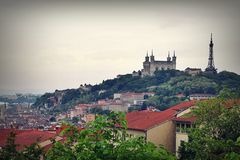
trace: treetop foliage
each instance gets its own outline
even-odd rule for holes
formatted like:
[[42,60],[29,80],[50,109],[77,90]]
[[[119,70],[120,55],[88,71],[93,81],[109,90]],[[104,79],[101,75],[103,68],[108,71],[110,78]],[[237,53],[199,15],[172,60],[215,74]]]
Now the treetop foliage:
[[230,102],[231,106],[229,108],[229,102],[225,100],[221,99],[212,99],[214,100],[202,101],[197,104],[198,108],[196,108],[193,112],[197,118],[195,125],[189,132],[189,142],[182,142],[180,149],[180,159],[187,160],[194,159],[199,160],[197,159],[228,160],[235,160],[240,159],[240,126],[238,122],[240,122],[240,105],[239,101]]
[[159,160],[173,160],[176,158],[172,155],[162,147],[156,147],[153,143],[147,142],[141,137],[130,138],[126,131],[127,126],[126,122],[125,115],[121,113],[110,113],[110,116],[98,116],[95,121],[91,122],[87,125],[86,129],[79,131],[73,126],[63,132],[65,135],[70,133],[71,136],[67,136],[67,140],[64,144],[56,142],[52,148],[48,151],[46,156],[47,160],[61,160],[63,159],[68,160],[72,160],[76,159],[81,160],[123,160],[127,159],[132,160],[144,160],[148,159]]

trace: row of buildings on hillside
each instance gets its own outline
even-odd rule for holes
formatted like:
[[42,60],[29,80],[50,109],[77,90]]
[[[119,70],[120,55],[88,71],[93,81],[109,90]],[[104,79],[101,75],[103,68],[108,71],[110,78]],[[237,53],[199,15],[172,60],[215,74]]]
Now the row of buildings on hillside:
[[[109,111],[122,112],[126,113],[133,110],[141,110],[144,102],[148,101],[148,98],[153,96],[156,94],[153,92],[144,92],[140,93],[130,92],[126,92],[124,93],[116,93],[113,95],[113,99],[105,99],[99,100],[95,103],[83,104],[79,104],[70,109],[66,112],[63,112],[55,116],[45,115],[44,112],[38,110],[30,107],[26,104],[17,104],[13,106],[12,105],[2,104],[0,106],[0,128],[17,128],[22,129],[43,128],[48,129],[53,123],[57,124],[62,121],[70,122],[75,124],[79,126],[83,126],[87,123],[95,119],[95,114],[100,112],[103,113],[108,113]],[[207,94],[192,94],[188,96],[190,100],[210,99],[215,97],[215,95]],[[160,111],[159,110],[151,106],[147,106],[147,109],[156,111]],[[186,98],[184,94],[180,94],[175,96],[180,98],[184,97]],[[76,123],[76,119],[78,120]]]
[[86,123],[94,119],[94,118],[93,114],[91,114],[94,109],[100,109],[104,111],[124,112],[127,113],[129,109],[129,107],[134,106],[138,106],[140,107],[146,100],[147,102],[147,98],[155,95],[155,93],[151,92],[144,92],[140,93],[130,92],[127,92],[123,93],[115,93],[113,97],[113,99],[106,99],[98,100],[97,103],[85,104],[79,104],[77,105],[73,108],[68,111],[69,112],[59,114],[56,118],[57,121],[61,121],[63,119],[68,118],[72,119],[76,117],[82,118],[84,124],[85,123]]
[[[122,112],[127,113],[130,111],[135,110],[141,110],[144,102],[148,101],[148,98],[155,95],[155,93],[153,92],[144,92],[140,93],[130,92],[126,92],[124,93],[115,93],[113,97],[113,99],[106,99],[98,100],[97,103],[83,104],[79,104],[74,107],[66,112],[65,113],[61,113],[56,116],[56,122],[59,123],[64,120],[69,119],[70,121],[74,119],[75,118],[79,118],[78,125],[83,127],[87,123],[91,121],[95,120],[95,114],[100,113],[107,113],[106,111]],[[210,99],[215,98],[215,95],[209,94],[193,94],[189,95],[189,100],[197,100]],[[160,111],[154,107],[148,105],[145,109],[153,111]],[[186,96],[182,95],[176,95],[176,97],[180,97],[181,98]]]
[[[150,58],[148,55],[148,51],[145,58],[145,60],[143,63],[143,69],[138,71],[133,71],[132,76],[140,76],[144,77],[145,76],[150,76],[154,75],[154,72],[160,70],[176,70],[176,60],[177,58],[174,50],[173,55],[171,58],[169,52],[166,61],[162,60],[155,60],[155,58],[152,50]],[[213,51],[213,47],[214,45],[212,39],[212,33],[211,36],[209,46],[209,53],[208,64],[204,72],[205,73],[209,74],[213,74],[217,73],[217,70],[214,65]],[[187,67],[185,70],[185,72],[189,74],[194,76],[199,74],[203,72],[201,69],[202,68],[193,68]]]

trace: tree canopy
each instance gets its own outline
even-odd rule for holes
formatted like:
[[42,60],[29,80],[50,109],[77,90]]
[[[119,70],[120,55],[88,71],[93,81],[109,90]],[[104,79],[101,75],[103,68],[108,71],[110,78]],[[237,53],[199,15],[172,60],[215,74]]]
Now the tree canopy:
[[198,103],[198,108],[194,110],[194,114],[197,116],[197,120],[195,124],[195,127],[190,130],[189,135],[189,142],[183,142],[180,148],[180,159],[187,160],[194,159],[198,160],[198,159],[221,160],[231,160],[240,159],[240,105],[239,101],[234,100],[230,103],[221,99],[215,99]]
[[176,158],[162,147],[158,147],[151,143],[146,141],[142,137],[138,137],[130,138],[126,131],[127,126],[124,114],[120,113],[110,113],[110,116],[98,116],[95,121],[91,122],[87,125],[86,129],[79,131],[75,126],[71,126],[62,133],[68,137],[65,143],[55,142],[54,146],[48,152],[46,156],[46,160],[72,160],[76,159],[81,160],[126,160],[124,159],[133,160],[144,160],[148,159],[157,160],[173,160]]

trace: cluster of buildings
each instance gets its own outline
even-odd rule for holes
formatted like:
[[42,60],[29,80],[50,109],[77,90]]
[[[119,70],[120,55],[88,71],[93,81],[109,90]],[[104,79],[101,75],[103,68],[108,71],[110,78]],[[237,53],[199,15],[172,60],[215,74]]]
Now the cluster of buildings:
[[127,113],[129,109],[129,107],[136,106],[140,106],[144,103],[143,102],[147,101],[147,98],[155,95],[155,93],[151,92],[144,92],[140,93],[130,92],[127,92],[123,93],[115,93],[113,97],[113,99],[107,99],[99,100],[95,103],[85,104],[79,104],[74,107],[67,112],[66,113],[62,113],[56,116],[56,121],[60,121],[67,118],[74,119],[72,118],[77,117],[82,121],[78,122],[81,123],[84,127],[84,124],[95,119],[95,114],[93,113],[93,109],[99,109],[103,111],[123,112]]
[[[126,118],[128,126],[127,133],[131,136],[140,136],[144,137],[146,141],[149,141],[153,143],[158,146],[163,145],[167,149],[172,152],[177,152],[178,148],[180,145],[181,141],[187,141],[188,137],[185,128],[189,128],[195,120],[197,118],[190,116],[183,116],[190,113],[191,109],[195,107],[195,101],[186,101],[188,102],[183,102],[177,105],[173,106],[166,110],[161,112],[156,112],[147,110],[130,112],[126,114]],[[51,139],[62,142],[64,141],[64,137],[60,136],[59,133],[67,126],[53,125],[48,130],[36,129],[0,129],[0,135],[1,133],[0,142],[0,148],[6,144],[6,140],[8,136],[12,131],[16,133],[16,144],[20,144],[16,149],[21,150],[26,146],[28,146],[36,142],[38,142],[41,147],[47,150],[52,147],[52,143]]]
[[3,128],[11,128],[28,129],[37,128],[49,125],[49,116],[40,113],[39,110],[31,108],[29,104],[27,103],[21,103],[11,104],[3,103],[5,104],[0,104],[0,129]]

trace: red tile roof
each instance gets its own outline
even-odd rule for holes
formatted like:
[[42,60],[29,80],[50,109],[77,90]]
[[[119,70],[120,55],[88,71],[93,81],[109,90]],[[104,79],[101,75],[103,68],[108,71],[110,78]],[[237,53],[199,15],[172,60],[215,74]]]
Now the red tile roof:
[[170,108],[166,110],[161,112],[143,111],[139,111],[127,113],[126,117],[128,124],[128,129],[140,130],[145,131],[149,129],[150,128],[154,127],[154,126],[169,120],[173,119],[177,113],[178,110],[185,109],[190,107],[194,105],[196,101],[186,101],[188,102],[183,102]]
[[[174,121],[181,122],[187,122],[191,123],[195,121],[196,121],[197,117],[195,116],[191,116],[189,117],[177,117],[173,119]],[[231,99],[224,101],[223,105],[227,108],[230,108],[234,106],[235,105],[239,105],[240,103],[240,99]],[[199,100],[202,101],[209,101],[207,100]]]
[[10,132],[12,132],[16,133],[16,138],[15,143],[19,145],[17,148],[17,150],[21,150],[25,148],[25,146],[29,146],[34,143],[39,142],[43,142],[50,139],[55,137],[57,135],[54,133],[46,131],[32,130],[25,130],[7,129],[0,129],[0,146],[3,147],[6,143],[7,138],[10,134]]

